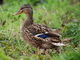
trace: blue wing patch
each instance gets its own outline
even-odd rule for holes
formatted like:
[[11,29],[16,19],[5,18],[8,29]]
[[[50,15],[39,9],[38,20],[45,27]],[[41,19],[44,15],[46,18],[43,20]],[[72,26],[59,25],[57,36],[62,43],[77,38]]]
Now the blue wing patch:
[[38,34],[34,36],[42,38],[44,38],[44,39],[49,37],[49,35],[43,34]]

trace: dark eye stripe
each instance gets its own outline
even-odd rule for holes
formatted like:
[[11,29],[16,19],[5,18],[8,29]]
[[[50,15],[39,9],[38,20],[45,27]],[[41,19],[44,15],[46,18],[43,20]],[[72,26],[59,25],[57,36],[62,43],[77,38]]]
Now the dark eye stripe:
[[22,9],[24,8],[19,8]]
[[28,8],[30,7],[23,7],[20,9]]

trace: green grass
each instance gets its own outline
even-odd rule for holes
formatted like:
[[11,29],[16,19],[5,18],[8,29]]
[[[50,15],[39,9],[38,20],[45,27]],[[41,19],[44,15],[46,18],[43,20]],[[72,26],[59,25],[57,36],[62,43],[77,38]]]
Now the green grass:
[[[62,38],[67,38],[65,37],[73,38],[73,41],[69,43],[70,45],[66,47],[65,46],[62,50],[62,53],[58,54],[53,53],[55,52],[50,52],[50,54],[46,55],[41,55],[33,54],[33,52],[37,50],[37,49],[31,46],[22,39],[20,31],[20,28],[26,16],[24,14],[16,16],[13,16],[13,14],[17,12],[22,4],[29,3],[33,4],[35,2],[28,1],[27,3],[26,0],[21,0],[21,2],[15,0],[11,1],[13,0],[6,0],[4,4],[5,5],[0,6],[0,50],[1,48],[0,53],[1,51],[0,56],[1,60],[10,60],[11,58],[17,60],[23,59],[24,60],[79,60],[80,58],[80,36],[79,38],[80,34],[80,24],[79,24],[80,22],[72,22],[75,20],[80,21],[80,3],[72,4],[69,2],[72,0],[47,0],[42,4],[37,5],[39,6],[33,6],[34,14],[34,22],[40,24],[45,24],[52,28],[61,28],[62,23],[66,21],[69,23],[67,24],[66,25],[62,30]],[[38,0],[34,0],[36,1]]]

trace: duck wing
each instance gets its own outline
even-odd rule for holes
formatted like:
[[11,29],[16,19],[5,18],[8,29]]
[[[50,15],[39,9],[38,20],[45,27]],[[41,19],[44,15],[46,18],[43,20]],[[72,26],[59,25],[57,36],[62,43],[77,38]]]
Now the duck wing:
[[61,41],[59,37],[62,36],[55,30],[50,28],[45,25],[37,24],[33,24],[28,27],[26,28],[30,31],[28,32],[32,34],[32,36],[33,36],[46,40],[46,38],[51,38],[49,39],[47,40],[49,41],[53,41],[51,42],[56,41],[54,42],[59,41]]
[[[42,34],[43,34],[54,37],[58,37],[58,39],[61,35],[57,32],[57,30],[52,29],[48,27],[45,25],[38,24],[34,24],[28,28],[32,29],[30,30],[32,33],[33,35]],[[31,30],[32,30],[33,31],[31,31]]]
[[36,40],[36,41],[40,41],[40,42],[44,43],[48,44],[47,43],[52,45],[55,46],[67,46],[63,43],[61,42],[55,43],[57,42],[51,42],[50,40],[44,39],[43,39],[39,37],[32,36],[32,38]]
[[[45,43],[47,44],[48,43],[55,46],[64,46],[64,44],[62,43],[60,43],[60,38],[59,40],[60,34],[56,32],[52,29],[44,25],[34,24],[32,25],[28,27],[27,27],[26,31],[29,33],[28,36],[30,35],[30,37],[33,41],[38,42],[42,42],[42,44]],[[58,39],[55,39],[56,36]]]

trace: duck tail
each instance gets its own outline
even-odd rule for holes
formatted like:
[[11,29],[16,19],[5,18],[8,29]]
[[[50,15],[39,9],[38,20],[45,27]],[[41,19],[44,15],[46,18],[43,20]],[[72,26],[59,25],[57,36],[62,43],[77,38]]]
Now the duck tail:
[[61,41],[63,42],[70,42],[74,39],[70,38],[66,38]]
[[67,46],[65,44],[61,43],[52,43],[53,45],[58,46]]

